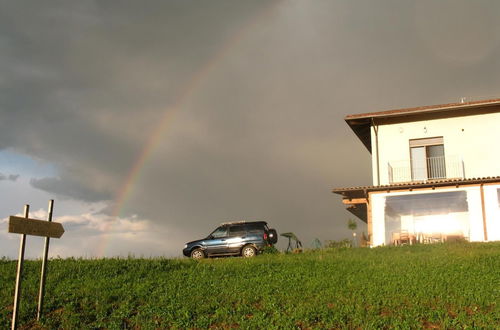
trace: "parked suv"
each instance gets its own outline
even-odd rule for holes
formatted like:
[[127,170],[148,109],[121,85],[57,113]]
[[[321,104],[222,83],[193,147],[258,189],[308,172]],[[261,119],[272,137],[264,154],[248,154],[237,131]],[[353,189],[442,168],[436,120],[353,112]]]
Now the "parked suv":
[[269,229],[266,222],[262,221],[249,222],[242,221],[238,222],[223,223],[208,236],[206,238],[190,242],[184,245],[183,254],[194,259],[199,259],[212,256],[233,255],[240,255],[244,257],[252,257],[261,252],[264,247],[277,243],[278,237],[277,233],[275,229]]

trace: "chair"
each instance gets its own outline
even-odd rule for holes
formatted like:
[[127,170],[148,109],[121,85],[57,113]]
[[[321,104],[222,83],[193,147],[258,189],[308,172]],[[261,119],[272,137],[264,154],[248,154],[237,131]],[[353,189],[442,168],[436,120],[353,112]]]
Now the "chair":
[[421,238],[421,243],[426,244],[428,244],[432,242],[432,234],[426,233],[422,233]]
[[409,231],[404,230],[401,230],[400,234],[399,232],[399,242],[401,245],[407,243],[412,244],[412,241],[408,232]]
[[[288,233],[282,233],[281,236],[289,238],[288,239],[288,246],[286,252],[290,252],[291,251],[295,253],[298,253],[298,251],[302,252],[302,244],[301,242],[294,233],[290,232]],[[295,243],[296,247],[294,249],[292,245],[292,240],[296,242]]]
[[391,244],[397,246],[400,244],[400,240],[399,242],[400,236],[399,232],[392,232],[391,239]]
[[433,243],[444,242],[444,239],[442,233],[432,233],[430,236],[430,243]]

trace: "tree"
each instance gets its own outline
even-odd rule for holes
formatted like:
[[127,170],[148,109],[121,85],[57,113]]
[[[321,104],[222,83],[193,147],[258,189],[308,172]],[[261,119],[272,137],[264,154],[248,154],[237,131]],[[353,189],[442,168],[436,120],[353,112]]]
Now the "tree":
[[357,229],[357,222],[354,220],[349,218],[347,223],[348,229],[352,230],[353,232],[353,246],[357,246],[356,241],[356,234],[355,230]]
[[357,224],[355,220],[349,218],[347,224],[349,229],[354,231],[355,230],[357,229]]

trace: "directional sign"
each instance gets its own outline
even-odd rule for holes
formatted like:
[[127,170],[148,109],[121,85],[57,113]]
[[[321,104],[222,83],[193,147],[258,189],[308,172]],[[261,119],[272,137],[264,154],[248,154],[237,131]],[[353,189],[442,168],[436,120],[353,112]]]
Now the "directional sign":
[[14,216],[9,216],[9,232],[12,233],[24,234],[38,236],[55,238],[59,238],[64,234],[64,229],[61,223],[52,222],[46,221],[27,218],[18,217]]

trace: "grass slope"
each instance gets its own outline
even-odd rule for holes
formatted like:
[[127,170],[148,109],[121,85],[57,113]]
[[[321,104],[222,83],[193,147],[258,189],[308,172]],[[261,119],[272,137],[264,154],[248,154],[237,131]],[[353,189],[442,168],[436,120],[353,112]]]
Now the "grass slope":
[[[47,282],[45,315],[41,323],[34,322],[40,267],[40,261],[28,261],[25,268],[20,314],[21,325],[26,328],[164,328],[356,328],[389,328],[393,327],[416,328],[460,328],[468,326],[479,328],[494,328],[500,325],[499,299],[500,295],[500,243],[471,243],[362,249],[326,250],[295,255],[263,255],[253,259],[231,258],[212,259],[199,262],[186,259],[55,259],[50,261]],[[0,329],[10,327],[16,267],[16,261],[0,260]]]

